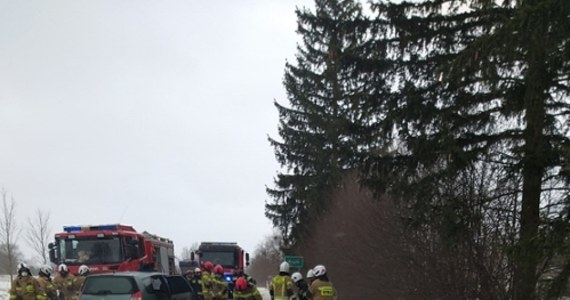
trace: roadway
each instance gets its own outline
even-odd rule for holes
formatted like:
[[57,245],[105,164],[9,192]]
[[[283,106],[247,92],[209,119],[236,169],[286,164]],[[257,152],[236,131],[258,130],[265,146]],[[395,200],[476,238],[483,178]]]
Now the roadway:
[[260,292],[263,298],[263,300],[271,300],[271,298],[269,292],[266,288],[258,288],[258,289]]

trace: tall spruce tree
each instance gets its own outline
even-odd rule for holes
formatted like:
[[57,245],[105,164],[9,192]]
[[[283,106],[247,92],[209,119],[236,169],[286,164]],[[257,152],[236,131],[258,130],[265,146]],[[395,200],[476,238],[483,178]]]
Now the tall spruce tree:
[[336,185],[341,171],[353,167],[357,148],[354,141],[346,133],[347,128],[358,127],[361,120],[356,108],[363,103],[359,95],[364,93],[365,84],[355,76],[354,67],[366,34],[366,24],[363,20],[360,4],[352,0],[315,0],[315,12],[305,9],[297,9],[298,31],[302,38],[302,44],[298,46],[295,64],[286,63],[284,81],[289,102],[287,106],[275,103],[280,115],[279,135],[282,140],[268,139],[274,148],[277,159],[285,170],[278,175],[275,181],[275,187],[266,189],[273,201],[266,204],[266,214],[281,231],[286,243],[292,244],[302,236],[311,220],[326,208],[328,191]]
[[[557,235],[550,224],[556,224],[568,232],[569,191],[568,174],[562,170],[567,161],[562,151],[570,142],[568,131],[570,113],[569,86],[570,66],[570,0],[478,0],[466,1],[426,0],[421,1],[392,3],[380,2],[375,5],[379,24],[391,23],[393,42],[392,55],[397,58],[392,66],[393,96],[377,99],[376,105],[383,110],[374,127],[383,129],[383,138],[393,142],[392,148],[384,149],[367,161],[367,174],[375,174],[376,186],[387,187],[392,192],[414,200],[416,211],[428,213],[442,184],[481,162],[492,163],[503,171],[492,188],[499,189],[501,180],[514,180],[517,184],[512,207],[516,217],[518,231],[515,236],[512,299],[537,299],[536,289],[541,265],[545,260],[543,248],[550,239],[545,235]],[[498,196],[488,201],[497,201],[502,199]]]

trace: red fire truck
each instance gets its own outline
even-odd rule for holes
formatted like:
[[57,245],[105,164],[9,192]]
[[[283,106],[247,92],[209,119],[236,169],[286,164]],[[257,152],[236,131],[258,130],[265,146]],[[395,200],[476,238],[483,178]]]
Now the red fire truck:
[[[229,284],[229,289],[228,293],[229,299],[233,299],[233,273],[236,268],[243,270],[249,265],[249,254],[242,249],[236,242],[202,242],[199,246],[196,252],[198,255],[198,263],[201,268],[206,261],[210,261],[214,266],[220,264],[224,269],[224,275],[225,279]],[[191,261],[195,261],[194,253],[192,253]]]
[[199,246],[197,252],[199,259],[199,265],[202,266],[207,261],[212,262],[214,266],[220,264],[224,269],[224,274],[230,275],[233,273],[234,269],[239,268],[243,270],[249,265],[249,254],[244,251],[236,242],[202,242]]
[[80,265],[87,265],[92,273],[119,271],[156,271],[168,274],[176,273],[173,241],[145,232],[139,233],[132,226],[117,224],[108,225],[64,226],[64,231],[55,234],[55,242],[49,244],[50,261],[57,265],[65,263],[73,274],[77,274]]

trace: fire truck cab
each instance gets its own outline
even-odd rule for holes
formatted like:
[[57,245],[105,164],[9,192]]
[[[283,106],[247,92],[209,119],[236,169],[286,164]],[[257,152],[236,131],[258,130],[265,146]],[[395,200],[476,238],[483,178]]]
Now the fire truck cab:
[[73,274],[77,274],[80,265],[87,265],[92,273],[119,271],[154,271],[169,274],[176,274],[173,241],[145,232],[139,233],[132,226],[117,224],[110,225],[64,226],[64,231],[55,234],[55,242],[49,244],[50,261],[57,265],[65,263]]
[[[247,266],[249,266],[249,254],[242,249],[236,242],[202,242],[199,246],[196,252],[198,255],[198,263],[201,268],[206,261],[210,261],[214,266],[220,264],[224,270],[224,277],[229,285],[228,298],[233,300],[233,289],[234,271],[237,269],[244,271]],[[191,261],[195,261],[194,253],[192,253]]]

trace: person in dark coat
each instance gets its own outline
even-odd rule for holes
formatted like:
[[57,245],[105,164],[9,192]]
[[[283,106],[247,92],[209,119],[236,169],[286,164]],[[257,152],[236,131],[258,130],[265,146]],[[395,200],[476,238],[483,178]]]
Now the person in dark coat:
[[311,296],[309,291],[309,287],[307,283],[303,278],[301,273],[297,272],[296,272],[291,275],[291,278],[295,284],[297,288],[297,296],[299,300],[310,300]]

